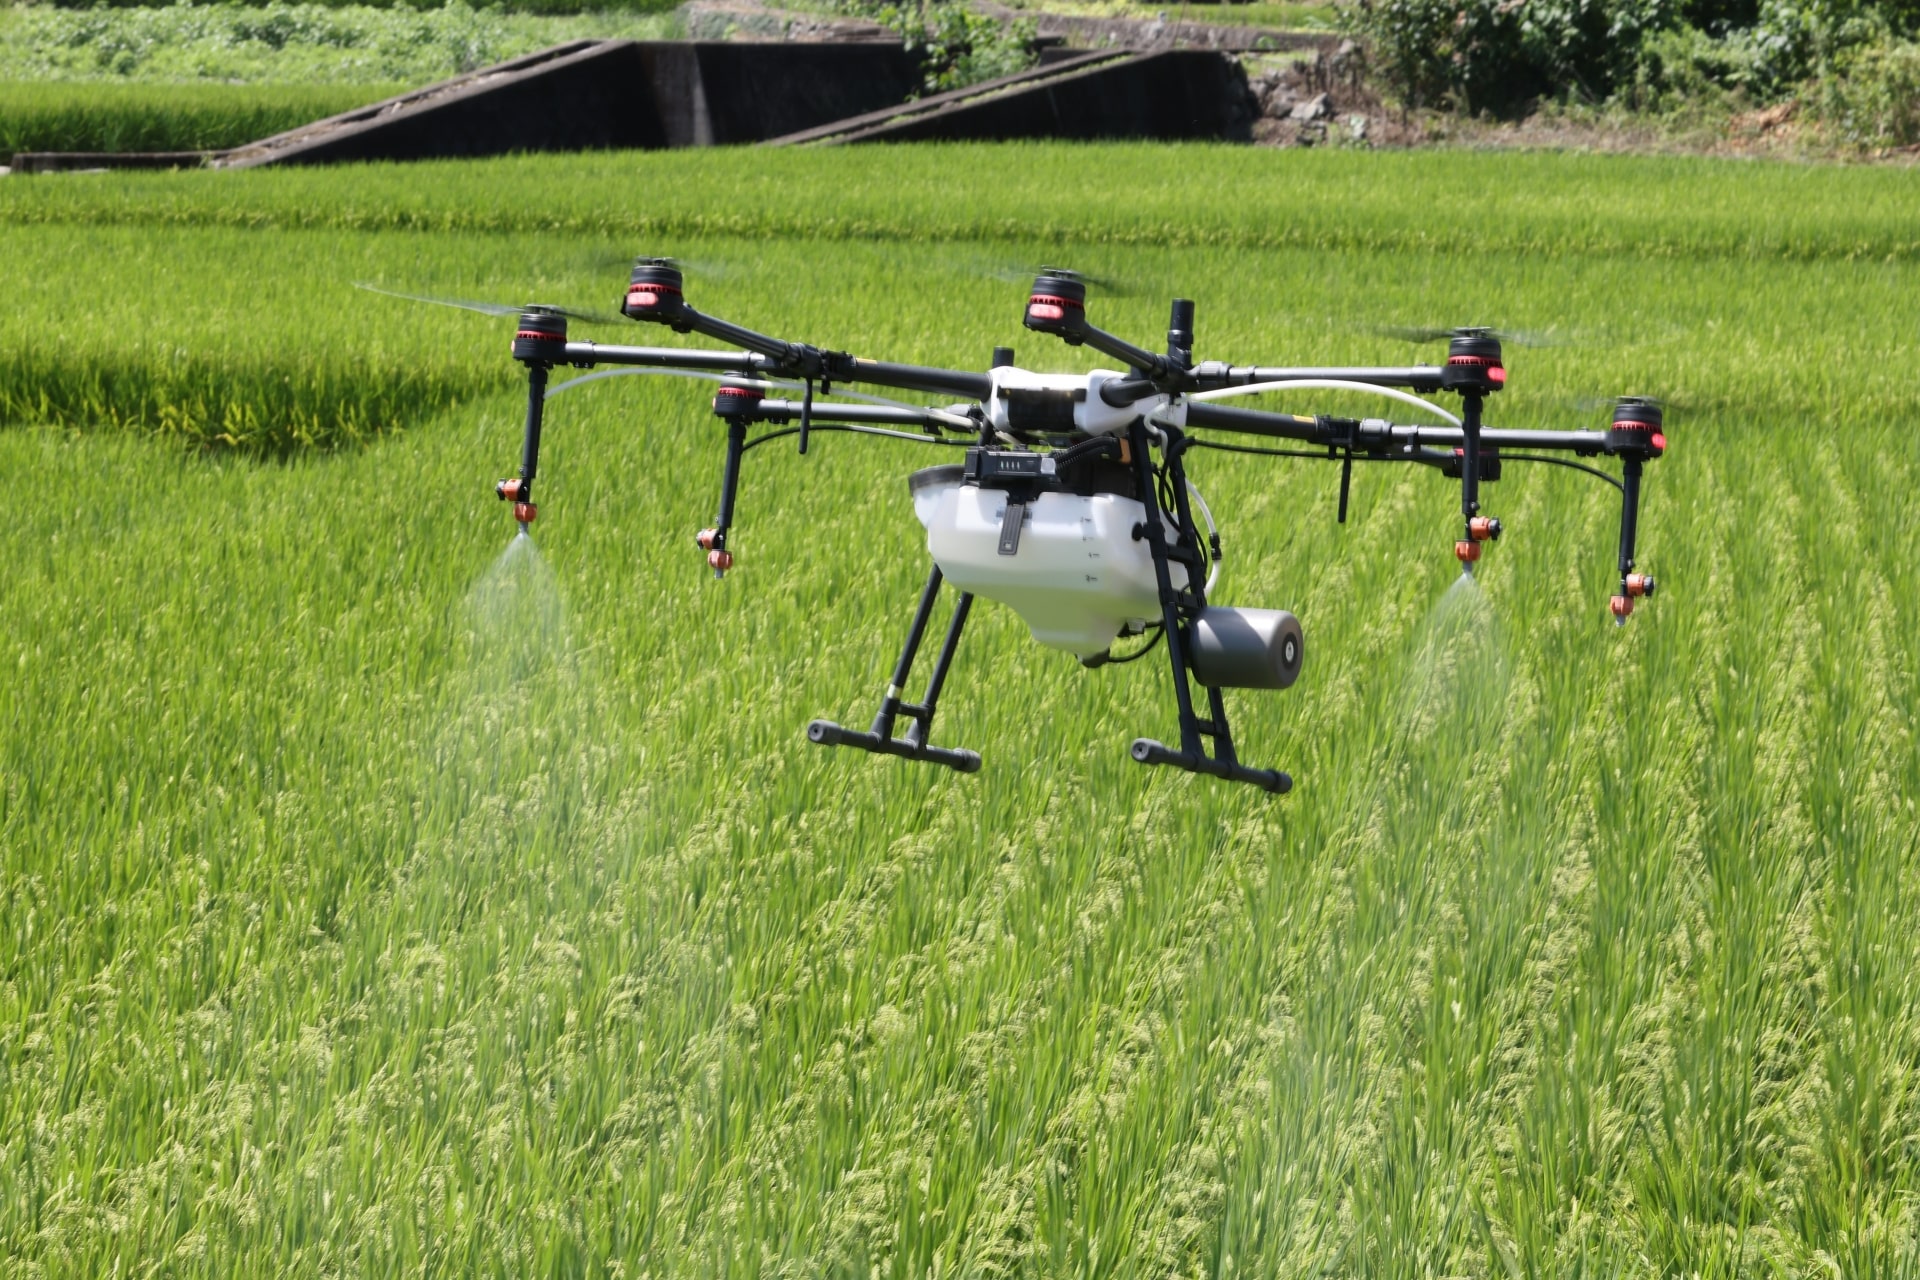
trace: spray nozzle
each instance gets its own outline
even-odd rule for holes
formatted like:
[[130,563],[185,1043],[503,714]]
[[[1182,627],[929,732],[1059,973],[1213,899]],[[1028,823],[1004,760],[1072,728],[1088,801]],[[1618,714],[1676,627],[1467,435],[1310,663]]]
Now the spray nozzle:
[[1496,541],[1502,536],[1503,526],[1500,520],[1495,517],[1473,516],[1467,522],[1468,537],[1475,542]]
[[696,538],[697,545],[707,553],[707,561],[716,578],[722,578],[727,570],[732,567],[733,557],[725,547],[725,531],[715,528],[708,528],[700,531]]

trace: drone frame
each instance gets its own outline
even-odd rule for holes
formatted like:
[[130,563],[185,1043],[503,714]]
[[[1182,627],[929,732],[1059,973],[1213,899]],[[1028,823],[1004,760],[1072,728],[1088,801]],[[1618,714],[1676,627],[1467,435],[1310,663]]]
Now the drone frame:
[[[1355,459],[1428,465],[1460,480],[1463,531],[1453,550],[1467,572],[1502,531],[1500,520],[1480,514],[1480,485],[1498,479],[1505,462],[1545,462],[1597,476],[1622,492],[1618,592],[1609,602],[1615,622],[1625,622],[1637,598],[1653,596],[1655,580],[1634,570],[1643,466],[1666,451],[1660,407],[1653,400],[1622,398],[1607,431],[1505,430],[1483,426],[1485,401],[1506,384],[1499,337],[1486,329],[1454,330],[1446,365],[1330,367],[1241,366],[1192,360],[1194,303],[1174,300],[1165,355],[1135,345],[1086,322],[1084,282],[1072,272],[1047,268],[1035,279],[1023,319],[1027,328],[1095,349],[1125,364],[1130,372],[1096,387],[1106,406],[1122,412],[1150,403],[1116,435],[1007,432],[991,423],[983,407],[995,392],[995,374],[883,362],[772,337],[697,311],[685,301],[682,274],[668,258],[637,259],[622,313],[739,347],[733,351],[600,344],[569,340],[564,310],[537,306],[522,310],[511,354],[528,368],[529,386],[520,474],[495,486],[524,528],[538,515],[532,499],[550,370],[559,366],[620,365],[720,375],[713,411],[727,424],[721,490],[716,522],[697,537],[716,578],[733,567],[729,541],[744,454],[773,439],[795,436],[804,455],[814,431],[850,431],[967,447],[970,467],[1029,452],[1032,444],[1103,454],[1129,468],[1145,517],[1132,533],[1150,549],[1160,609],[1157,639],[1165,638],[1179,718],[1178,747],[1141,737],[1130,746],[1133,759],[1285,792],[1293,785],[1287,772],[1246,766],[1238,759],[1220,684],[1208,684],[1204,717],[1194,694],[1194,625],[1207,607],[1204,569],[1220,556],[1217,535],[1202,545],[1188,499],[1184,455],[1193,447],[1340,462],[1338,520],[1346,521]],[[934,562],[873,724],[864,732],[819,719],[807,726],[809,740],[977,771],[979,753],[931,743],[932,722],[975,597],[963,590],[951,613],[925,694],[917,703],[902,700],[945,579]],[[1457,426],[1432,426],[1232,408],[1196,398],[1265,388],[1311,383],[1382,390],[1421,405],[1412,393],[1454,392],[1463,398]],[[969,401],[947,410],[893,402],[850,404],[820,400],[838,381]],[[1568,452],[1579,458],[1614,457],[1623,463],[1620,480],[1586,463],[1514,450]],[[1205,440],[1192,431],[1237,434],[1304,447],[1252,447]],[[800,401],[767,398],[773,379],[801,384]],[[1150,408],[1174,404],[1183,410],[1184,426]],[[1011,349],[995,348],[993,369],[1013,364]],[[1175,587],[1175,565],[1185,568],[1186,586]],[[1143,657],[1149,645],[1114,662]],[[754,437],[754,424],[777,428]]]

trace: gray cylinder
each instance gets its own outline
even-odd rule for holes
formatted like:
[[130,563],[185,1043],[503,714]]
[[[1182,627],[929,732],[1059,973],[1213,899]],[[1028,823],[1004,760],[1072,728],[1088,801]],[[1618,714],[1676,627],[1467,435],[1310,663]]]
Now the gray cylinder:
[[1204,686],[1257,689],[1284,689],[1294,684],[1304,659],[1304,639],[1301,625],[1289,611],[1207,606],[1191,626],[1188,661],[1198,681]]

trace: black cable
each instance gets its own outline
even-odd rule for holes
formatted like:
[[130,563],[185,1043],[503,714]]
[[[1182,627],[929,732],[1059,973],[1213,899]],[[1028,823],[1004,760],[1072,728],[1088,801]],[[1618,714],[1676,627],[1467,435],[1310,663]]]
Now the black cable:
[[[827,425],[812,423],[809,428],[811,433],[840,432],[887,437],[919,443],[967,448],[972,446],[970,441],[948,439],[870,427],[849,425]],[[799,434],[800,428],[794,427],[766,433],[747,442],[743,448],[743,452],[770,441]]]
[[1499,461],[1530,462],[1563,467],[1579,471],[1597,477],[1624,493],[1624,486],[1619,480],[1606,472],[1592,466],[1563,459],[1533,455],[1523,455],[1503,453],[1498,455]]
[[1139,649],[1122,657],[1110,657],[1104,666],[1121,665],[1136,661],[1153,650],[1164,636],[1166,628],[1162,625],[1155,628],[1153,637]]
[[[1292,457],[1337,462],[1343,457],[1338,446],[1332,446],[1333,452],[1306,450],[1284,450],[1234,445],[1195,439],[1192,447],[1244,454],[1280,457]],[[1438,461],[1423,457],[1395,454],[1377,454],[1357,451],[1352,454],[1354,462],[1413,462],[1438,466]]]
[[[1189,438],[1194,447],[1251,455],[1305,458],[1311,460],[1340,461],[1340,454],[1303,450],[1280,450],[1227,444]],[[1531,462],[1568,468],[1594,476],[1619,489],[1623,489],[1621,482],[1603,470],[1565,459],[1502,452],[1495,455],[1487,455],[1502,461]],[[1426,463],[1427,459],[1389,454],[1385,455],[1356,452],[1352,455],[1355,462],[1394,462],[1409,461]]]
[[[1280,457],[1293,457],[1323,460],[1338,460],[1338,455],[1320,451],[1296,450],[1283,450],[1225,444],[1188,437],[1188,446],[1241,454]],[[1366,456],[1356,455],[1356,461]]]

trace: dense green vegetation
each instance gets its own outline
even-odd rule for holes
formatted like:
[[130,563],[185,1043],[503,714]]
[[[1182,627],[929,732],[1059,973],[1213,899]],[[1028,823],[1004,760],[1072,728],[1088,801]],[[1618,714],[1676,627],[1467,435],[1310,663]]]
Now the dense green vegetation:
[[473,8],[461,3],[425,9],[275,2],[266,4],[218,3],[125,8],[24,5],[0,7],[0,81],[207,82],[293,85],[427,83],[573,39],[613,37],[662,38],[678,31],[675,19],[656,5],[637,3],[620,11],[560,16]]
[[[1109,147],[606,156],[302,173],[139,175],[4,184],[3,471],[15,479],[0,618],[0,1253],[31,1273],[1086,1274],[1919,1275],[1920,1004],[1913,722],[1920,613],[1911,341],[1920,308],[1905,174],[1640,160]],[[1246,753],[1301,779],[1286,800],[1131,765],[1124,744],[1170,723],[1157,666],[1084,673],[993,607],[976,615],[938,733],[987,757],[971,779],[806,745],[805,720],[869,715],[924,567],[902,480],[926,450],[841,438],[752,460],[731,577],[714,583],[692,545],[717,481],[716,435],[700,383],[627,377],[568,391],[552,403],[536,554],[487,492],[517,456],[519,402],[499,323],[352,291],[356,277],[446,294],[606,303],[638,250],[682,255],[699,305],[768,328],[905,359],[978,363],[1000,342],[1041,368],[1087,362],[1018,328],[1022,266],[1065,258],[1130,287],[1095,304],[1102,323],[1150,340],[1174,290],[1198,298],[1201,355],[1302,361],[1406,358],[1367,325],[1486,320],[1577,335],[1587,344],[1514,354],[1495,418],[1506,425],[1597,422],[1581,397],[1630,390],[1674,395],[1673,452],[1654,467],[1642,548],[1663,594],[1623,629],[1608,624],[1613,494],[1583,477],[1515,469],[1490,492],[1509,529],[1472,593],[1450,588],[1453,494],[1433,475],[1364,468],[1352,524],[1333,524],[1334,474],[1320,465],[1202,459],[1196,477],[1225,524],[1227,599],[1296,609],[1309,631],[1308,673],[1291,693],[1232,697]],[[272,456],[199,447],[220,420]]]
[[1792,100],[1834,140],[1859,146],[1908,145],[1920,140],[1920,4],[1898,0],[1345,0],[1341,10],[1350,27],[1365,39],[1377,76],[1404,105],[1508,117],[1525,114],[1544,103],[1574,106],[1606,105],[1653,117],[1733,111]]
[[403,92],[407,86],[319,85],[131,84],[0,82],[0,155],[23,151],[162,151],[218,149],[240,145]]

